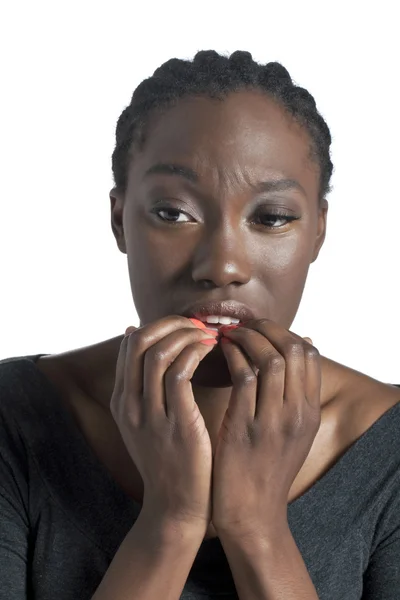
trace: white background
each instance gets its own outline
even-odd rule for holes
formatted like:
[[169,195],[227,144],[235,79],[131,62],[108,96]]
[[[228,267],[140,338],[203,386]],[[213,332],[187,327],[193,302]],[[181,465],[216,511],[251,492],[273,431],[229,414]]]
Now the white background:
[[42,2],[14,1],[3,4],[0,20],[1,67],[0,122],[1,195],[0,206],[0,358],[42,353],[59,353],[121,335],[128,325],[138,325],[130,288],[126,255],[119,253],[110,225],[111,160],[116,122],[136,86],[170,57],[191,58],[198,49],[211,49],[230,53],[238,49],[250,51],[258,62],[281,61],[295,80],[312,93],[333,134],[332,156],[335,167],[329,213],[327,239],[317,261],[311,266],[302,302],[291,331],[311,337],[321,354],[388,383],[400,383],[400,326],[398,317],[399,199],[399,70],[400,50],[396,1],[378,2],[242,2],[223,1],[171,2]]

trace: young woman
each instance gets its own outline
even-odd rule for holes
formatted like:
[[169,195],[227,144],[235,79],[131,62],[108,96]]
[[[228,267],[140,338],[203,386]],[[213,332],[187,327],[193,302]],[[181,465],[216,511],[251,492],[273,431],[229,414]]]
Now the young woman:
[[118,122],[112,162],[115,184],[110,194],[112,228],[119,250],[127,256],[132,295],[141,325],[113,339],[62,354],[13,357],[0,362],[0,600],[18,600],[140,600],[214,598],[249,600],[356,600],[398,599],[400,587],[400,390],[320,355],[312,341],[290,330],[302,297],[310,264],[316,260],[325,238],[331,173],[330,132],[309,92],[294,85],[287,70],[278,63],[257,64],[247,52],[234,52],[229,58],[204,50],[191,61],[171,59],[140,84]]

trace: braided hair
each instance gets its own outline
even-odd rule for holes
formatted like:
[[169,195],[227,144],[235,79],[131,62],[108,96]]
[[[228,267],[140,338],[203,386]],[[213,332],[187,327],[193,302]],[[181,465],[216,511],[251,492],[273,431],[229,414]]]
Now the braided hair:
[[116,125],[116,144],[112,156],[112,170],[116,188],[122,192],[126,191],[128,170],[131,150],[135,145],[140,151],[145,141],[146,126],[154,112],[174,105],[180,98],[192,96],[205,96],[221,100],[230,93],[245,89],[259,90],[266,93],[280,103],[297,122],[307,130],[311,140],[310,157],[318,163],[320,168],[319,202],[331,191],[330,183],[333,167],[330,156],[331,135],[328,126],[316,107],[316,103],[312,95],[305,89],[294,84],[288,71],[279,62],[272,62],[262,65],[253,60],[251,53],[244,51],[235,51],[229,57],[221,55],[212,50],[197,52],[192,61],[173,58],[161,65],[152,76],[141,82],[134,92],[130,104],[122,112]]

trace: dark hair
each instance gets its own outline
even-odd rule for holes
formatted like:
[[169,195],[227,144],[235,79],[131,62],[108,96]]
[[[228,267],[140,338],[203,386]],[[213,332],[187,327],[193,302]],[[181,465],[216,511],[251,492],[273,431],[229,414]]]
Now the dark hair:
[[294,84],[288,71],[279,62],[272,62],[262,65],[253,60],[252,55],[245,51],[237,51],[227,57],[210,50],[198,52],[192,61],[174,58],[167,61],[154,72],[153,76],[144,80],[134,91],[130,104],[123,111],[118,120],[116,128],[116,144],[112,157],[112,167],[115,185],[122,192],[126,191],[128,169],[133,145],[142,148],[145,141],[145,129],[153,112],[170,107],[183,97],[194,96],[207,96],[213,98],[222,99],[232,92],[245,89],[259,89],[278,101],[309,133],[311,140],[310,156],[320,164],[320,179],[319,198],[320,202],[331,190],[330,183],[333,167],[330,156],[331,135],[327,124],[317,109],[313,96],[305,89]]

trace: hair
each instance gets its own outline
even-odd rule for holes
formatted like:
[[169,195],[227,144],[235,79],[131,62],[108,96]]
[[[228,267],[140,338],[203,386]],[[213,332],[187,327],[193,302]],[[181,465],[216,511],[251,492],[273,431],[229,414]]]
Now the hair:
[[288,70],[278,62],[270,62],[264,65],[257,63],[248,51],[235,51],[229,56],[220,55],[215,50],[198,51],[192,61],[174,58],[169,60],[156,69],[153,75],[141,82],[134,92],[130,103],[122,112],[116,125],[116,144],[112,156],[112,170],[116,188],[123,193],[126,191],[128,172],[132,148],[142,149],[145,142],[146,129],[152,116],[176,104],[178,100],[184,97],[204,96],[223,100],[228,94],[245,89],[262,91],[274,99],[302,126],[307,130],[311,141],[310,148],[310,158],[319,164],[320,171],[319,194],[319,202],[331,191],[330,181],[333,169],[330,154],[331,135],[328,126],[316,107],[316,103],[312,95],[305,89],[294,84]]

